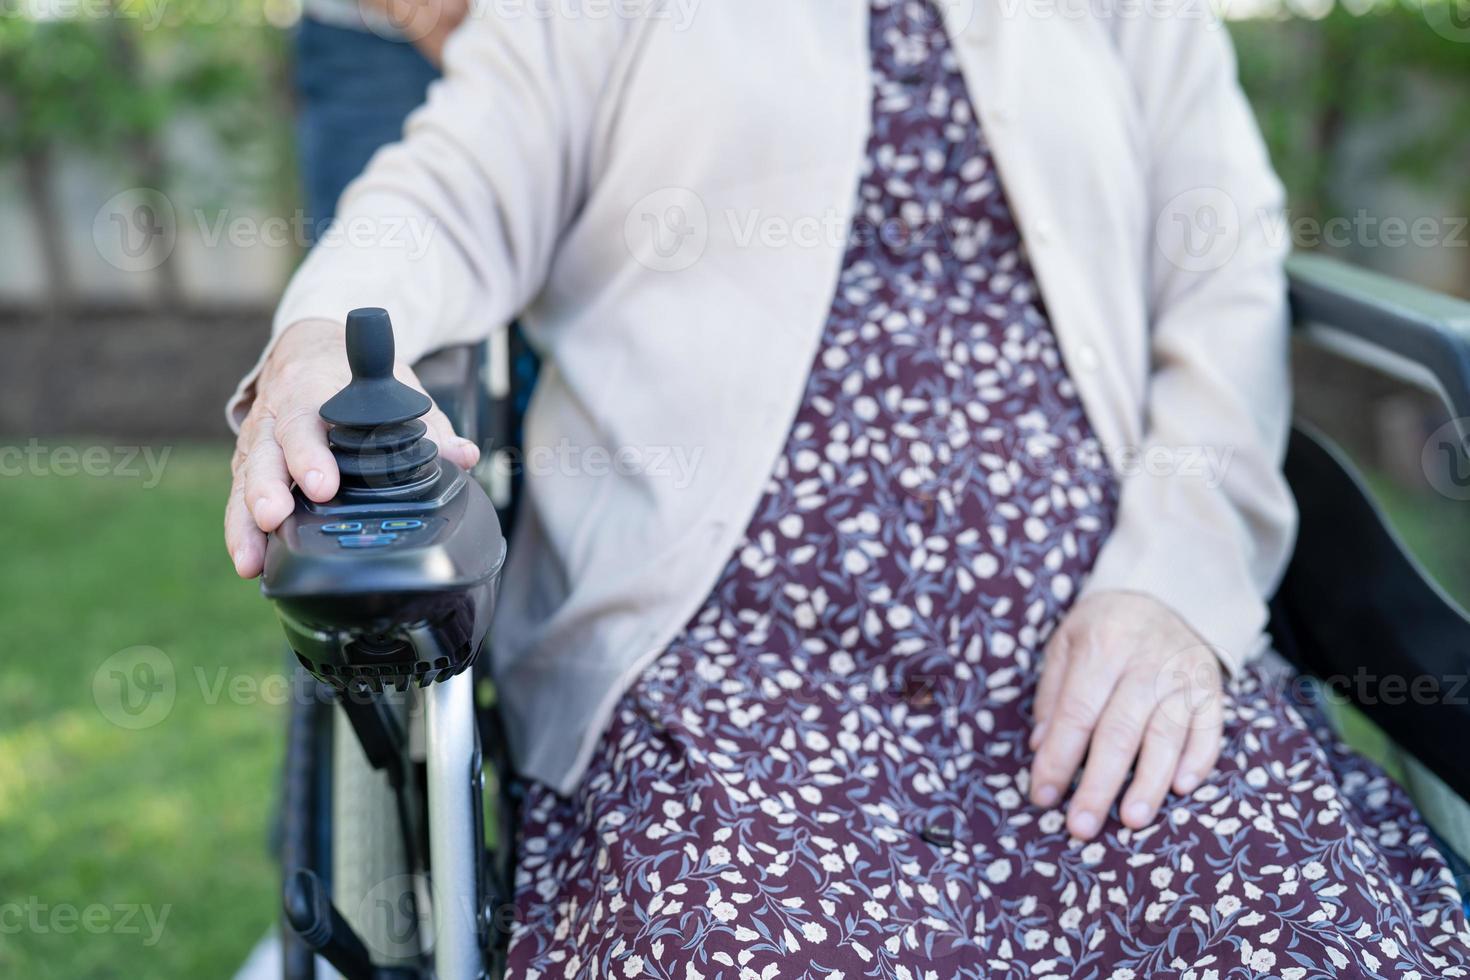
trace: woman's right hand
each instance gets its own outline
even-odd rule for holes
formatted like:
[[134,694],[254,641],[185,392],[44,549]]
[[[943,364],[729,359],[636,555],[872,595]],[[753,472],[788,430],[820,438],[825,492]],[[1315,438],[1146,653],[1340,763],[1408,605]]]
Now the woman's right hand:
[[[233,480],[224,519],[225,541],[237,572],[242,578],[254,578],[263,568],[266,535],[294,511],[293,482],[313,501],[324,502],[336,495],[340,476],[326,440],[327,427],[318,414],[322,404],[351,380],[345,354],[344,325],[320,320],[296,323],[280,336],[255,383],[254,398],[240,429],[231,465]],[[430,439],[438,445],[441,456],[467,469],[478,461],[479,449],[471,442],[456,436],[447,417],[435,406],[424,418]],[[400,361],[394,374],[407,385],[423,390],[412,370]]]

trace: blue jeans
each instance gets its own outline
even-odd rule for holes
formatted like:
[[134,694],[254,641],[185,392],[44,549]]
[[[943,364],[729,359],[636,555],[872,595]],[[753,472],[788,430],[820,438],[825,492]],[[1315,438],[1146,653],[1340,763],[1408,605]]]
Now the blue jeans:
[[400,139],[405,117],[423,102],[428,84],[438,77],[438,70],[409,43],[390,41],[368,32],[339,28],[304,17],[296,34],[296,87],[299,100],[298,149],[307,228],[314,237],[334,215],[342,190],[362,171],[377,148]]

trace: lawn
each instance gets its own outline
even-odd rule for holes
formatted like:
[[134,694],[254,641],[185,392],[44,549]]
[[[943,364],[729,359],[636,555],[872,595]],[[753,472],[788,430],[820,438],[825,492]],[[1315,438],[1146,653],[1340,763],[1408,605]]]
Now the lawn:
[[[280,631],[254,585],[234,578],[219,540],[220,509],[227,485],[226,448],[174,448],[156,487],[144,476],[3,476],[6,562],[0,563],[0,641],[6,651],[0,670],[0,978],[228,978],[271,923],[277,906],[276,873],[266,845],[285,712],[275,687],[282,662]],[[1379,485],[1408,541],[1425,549],[1429,565],[1462,600],[1470,593],[1464,550],[1453,546],[1470,538],[1470,507]]]
[[229,977],[273,920],[278,891],[267,840],[285,709],[252,693],[280,670],[282,646],[278,627],[254,585],[235,579],[220,540],[220,509],[228,484],[226,449],[174,447],[155,486],[140,464],[138,476],[7,476],[0,479],[5,509],[0,597],[0,817],[0,978]]

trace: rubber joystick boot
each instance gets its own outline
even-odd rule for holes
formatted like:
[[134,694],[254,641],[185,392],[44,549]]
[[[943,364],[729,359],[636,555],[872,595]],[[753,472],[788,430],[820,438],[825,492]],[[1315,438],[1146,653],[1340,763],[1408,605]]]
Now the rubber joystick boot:
[[353,380],[323,405],[319,416],[331,425],[328,441],[341,473],[342,496],[379,499],[408,499],[433,482],[437,472],[437,446],[426,437],[427,427],[421,419],[433,405],[427,395],[398,381],[393,374],[396,353],[389,314],[381,308],[361,308],[349,312],[346,325],[346,349]]

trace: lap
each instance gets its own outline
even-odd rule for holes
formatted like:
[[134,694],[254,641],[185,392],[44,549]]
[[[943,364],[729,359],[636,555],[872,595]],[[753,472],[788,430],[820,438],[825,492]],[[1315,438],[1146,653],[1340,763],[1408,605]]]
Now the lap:
[[[916,719],[915,698],[868,691],[855,701],[830,700],[809,687],[763,689],[766,671],[739,680],[674,650],[627,695],[590,774],[571,800],[534,789],[529,801],[518,885],[520,922],[512,947],[512,967],[558,974],[575,958],[588,975],[707,976],[925,976],[1123,976],[1210,970],[1307,976],[1330,964],[1348,975],[1454,975],[1470,956],[1455,886],[1409,801],[1379,770],[1336,745],[1313,707],[1250,672],[1230,688],[1226,747],[1214,777],[1187,798],[1171,797],[1156,824],[1133,833],[1113,819],[1100,840],[1085,844],[1067,836],[1060,810],[1042,811],[1025,802],[1027,716],[1033,679],[1018,675],[1010,692],[993,671],[945,677],[922,699],[930,716]],[[910,681],[898,675],[887,684],[906,691]]]

